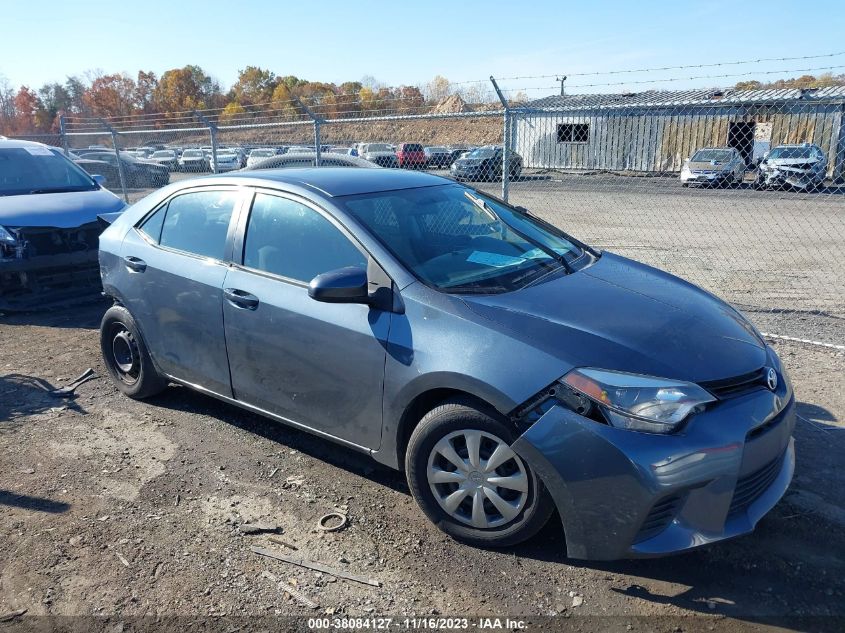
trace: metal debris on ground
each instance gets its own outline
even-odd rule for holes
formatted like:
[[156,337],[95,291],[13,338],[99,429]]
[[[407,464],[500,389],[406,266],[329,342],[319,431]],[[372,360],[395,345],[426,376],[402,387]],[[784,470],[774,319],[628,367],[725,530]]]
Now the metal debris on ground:
[[27,609],[22,609],[14,611],[4,614],[0,615],[0,622],[7,622],[22,616],[27,612]]
[[280,590],[288,594],[306,607],[313,609],[319,609],[319,604],[313,601],[297,589],[284,582],[279,582],[278,586]]
[[260,555],[328,574],[334,576],[372,586],[379,587],[383,586],[381,582],[370,578],[335,569],[321,563],[300,558],[292,557],[259,547],[253,546],[249,549],[255,553]]
[[[348,524],[348,519],[346,515],[339,512],[330,512],[321,517],[318,522],[318,527],[321,531],[330,532],[335,532],[344,529]],[[335,525],[328,525],[331,520],[337,521]]]
[[240,530],[243,534],[252,535],[266,533],[272,533],[279,534],[283,532],[283,530],[280,526],[273,524],[258,523],[254,524],[240,524]]
[[288,542],[278,538],[270,536],[269,539],[272,542],[283,546],[292,550],[297,551],[298,547]]
[[49,391],[49,394],[55,397],[71,397],[75,395],[75,389],[84,383],[95,378],[96,374],[92,368],[89,368],[66,386]]

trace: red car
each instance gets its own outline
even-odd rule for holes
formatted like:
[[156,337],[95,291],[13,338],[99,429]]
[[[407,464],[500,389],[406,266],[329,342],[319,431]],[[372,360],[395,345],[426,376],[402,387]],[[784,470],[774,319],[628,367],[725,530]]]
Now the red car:
[[400,168],[420,168],[426,165],[427,159],[422,145],[418,143],[403,143],[398,146],[396,154]]

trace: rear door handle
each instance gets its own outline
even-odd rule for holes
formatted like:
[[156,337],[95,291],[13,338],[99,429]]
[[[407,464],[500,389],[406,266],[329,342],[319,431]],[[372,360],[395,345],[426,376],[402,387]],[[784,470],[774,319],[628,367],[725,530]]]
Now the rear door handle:
[[239,308],[254,310],[259,306],[259,299],[255,296],[242,290],[229,288],[224,290],[224,295],[229,302]]
[[132,256],[125,256],[123,259],[126,267],[136,272],[144,272],[147,266],[146,262],[139,258]]

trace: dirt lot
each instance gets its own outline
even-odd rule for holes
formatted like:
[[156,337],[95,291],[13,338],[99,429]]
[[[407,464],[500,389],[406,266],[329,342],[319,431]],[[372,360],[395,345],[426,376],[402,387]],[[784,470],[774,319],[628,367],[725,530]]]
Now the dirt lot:
[[[103,615],[121,619],[139,615],[226,616],[295,614],[374,615],[422,614],[524,616],[533,623],[548,615],[578,618],[583,630],[739,630],[788,616],[812,618],[775,624],[803,630],[837,630],[845,613],[845,468],[845,402],[842,353],[790,343],[776,345],[793,375],[801,416],[796,433],[798,466],[792,490],[751,536],[673,558],[605,564],[583,563],[566,559],[558,521],[553,521],[535,540],[508,551],[485,551],[454,543],[432,527],[415,507],[401,475],[382,468],[365,457],[176,386],[148,402],[135,402],[119,395],[106,378],[99,356],[96,326],[106,305],[100,303],[46,314],[5,317],[0,322],[0,464],[0,614],[27,608],[28,614]],[[260,521],[282,527],[281,538],[299,548],[295,554],[383,582],[379,588],[335,578],[255,555],[249,546],[257,545],[285,552],[266,535],[246,535],[243,530]],[[100,377],[79,387],[76,399],[58,400],[43,390],[68,381],[90,366]],[[350,527],[334,534],[315,530],[318,517],[336,508],[349,513]],[[313,610],[283,595],[275,580],[291,582],[320,607]]]

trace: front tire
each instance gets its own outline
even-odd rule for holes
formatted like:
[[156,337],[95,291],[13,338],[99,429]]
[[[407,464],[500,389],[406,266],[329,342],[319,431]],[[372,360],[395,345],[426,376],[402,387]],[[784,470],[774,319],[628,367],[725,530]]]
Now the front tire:
[[135,399],[143,399],[154,395],[165,389],[168,383],[157,372],[131,313],[124,306],[112,306],[105,314],[101,322],[100,335],[101,349],[104,362],[115,385],[123,394]]
[[407,479],[413,496],[427,517],[440,529],[459,541],[482,547],[507,547],[524,541],[535,535],[547,522],[554,508],[550,495],[530,466],[510,448],[516,434],[490,412],[483,410],[467,400],[457,399],[442,404],[425,415],[411,435],[405,461]]

